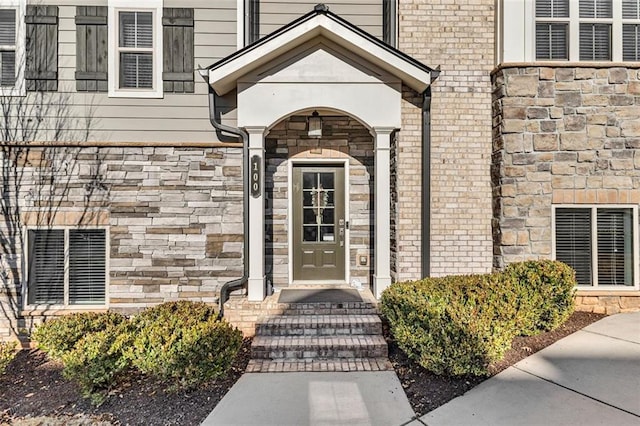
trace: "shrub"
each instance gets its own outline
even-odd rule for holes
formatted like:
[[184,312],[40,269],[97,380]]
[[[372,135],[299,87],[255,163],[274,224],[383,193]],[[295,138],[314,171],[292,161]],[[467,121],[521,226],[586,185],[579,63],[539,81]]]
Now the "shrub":
[[0,375],[3,373],[8,365],[16,355],[16,349],[17,345],[16,342],[0,342]]
[[64,353],[61,358],[64,365],[63,374],[67,379],[76,381],[80,386],[83,396],[91,399],[94,404],[99,405],[103,402],[109,389],[117,379],[119,375],[128,369],[132,363],[124,356],[124,349],[130,345],[132,338],[130,322],[122,322],[118,324],[111,324],[102,330],[89,333],[78,341],[73,349]]
[[549,331],[558,327],[573,313],[575,301],[575,288],[577,284],[574,270],[562,262],[546,260],[528,261],[510,264],[503,273],[512,279],[515,284],[522,310],[528,317],[527,321],[522,321],[520,334],[527,335],[535,334],[541,331]]
[[382,293],[380,308],[382,313],[388,320],[393,334],[400,348],[427,369],[437,374],[461,375],[465,374],[486,375],[489,363],[501,359],[515,335],[529,335],[555,328],[564,322],[574,310],[575,273],[571,268],[560,262],[543,260],[523,262],[510,265],[504,272],[495,274],[430,278],[415,282],[395,283]]
[[77,313],[67,315],[48,321],[36,328],[31,337],[37,341],[39,349],[43,350],[51,359],[61,360],[65,353],[71,351],[79,340],[90,333],[104,330],[109,327],[119,324],[127,319],[123,316],[114,312],[102,313]]
[[135,330],[135,338],[126,353],[134,366],[142,372],[163,380],[171,380],[183,386],[193,386],[226,374],[239,350],[242,342],[241,333],[222,320],[218,320],[215,311],[205,304],[183,301],[166,303],[146,310],[133,319]]
[[502,286],[500,274],[453,276],[438,278],[428,278],[419,282],[396,283],[383,292],[380,307],[383,315],[388,319],[393,334],[400,348],[425,368],[437,374],[461,375],[465,374],[486,375],[488,363],[501,358],[516,334],[516,311],[510,301],[513,296],[511,286]]

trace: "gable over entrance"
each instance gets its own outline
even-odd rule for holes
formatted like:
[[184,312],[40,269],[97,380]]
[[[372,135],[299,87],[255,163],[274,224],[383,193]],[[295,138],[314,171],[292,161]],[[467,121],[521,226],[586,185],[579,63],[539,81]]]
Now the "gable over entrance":
[[[272,127],[285,118],[295,114],[308,116],[312,111],[351,116],[367,128],[374,139],[374,184],[375,238],[373,280],[374,293],[378,296],[391,283],[390,266],[391,262],[390,249],[391,224],[390,219],[390,153],[392,133],[401,127],[402,84],[421,94],[427,89],[438,72],[395,49],[354,26],[331,12],[323,5],[318,5],[313,11],[270,35],[216,63],[208,68],[208,82],[218,97],[237,90],[237,125],[249,134],[248,153],[263,183],[265,175],[265,136]],[[248,280],[249,300],[262,300],[266,293],[265,264],[259,260],[265,258],[264,184],[258,194],[253,194],[249,201],[249,276]],[[345,283],[350,278],[346,270]],[[344,232],[348,235],[348,224]]]

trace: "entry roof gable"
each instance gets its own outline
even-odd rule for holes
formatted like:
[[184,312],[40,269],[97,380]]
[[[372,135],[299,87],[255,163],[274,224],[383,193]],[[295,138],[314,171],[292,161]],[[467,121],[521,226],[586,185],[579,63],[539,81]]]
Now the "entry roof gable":
[[237,87],[238,80],[243,76],[271,62],[295,48],[317,37],[324,37],[403,81],[408,86],[420,93],[426,89],[438,72],[376,38],[333,13],[325,5],[317,5],[314,10],[287,25],[208,67],[209,83],[219,95],[224,95]]

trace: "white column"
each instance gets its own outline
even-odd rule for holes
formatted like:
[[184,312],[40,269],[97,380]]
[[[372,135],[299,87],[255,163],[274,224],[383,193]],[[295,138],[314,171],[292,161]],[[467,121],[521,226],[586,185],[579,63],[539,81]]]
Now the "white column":
[[[249,164],[252,164],[254,156],[258,156],[259,170],[257,171],[250,169],[247,177],[249,180],[249,210],[248,214],[249,226],[249,233],[248,237],[249,251],[248,257],[245,261],[249,262],[248,291],[248,301],[263,301],[266,295],[265,259],[264,216],[265,207],[264,200],[264,139],[265,127],[244,127],[249,135]],[[252,176],[258,172],[259,190],[257,195],[252,193]]]
[[375,138],[375,191],[374,195],[375,201],[375,250],[374,291],[375,297],[379,299],[383,290],[387,288],[391,283],[390,266],[390,225],[391,227],[390,194],[391,189],[390,182],[390,150],[391,134],[395,128],[380,128],[376,127],[371,130]]

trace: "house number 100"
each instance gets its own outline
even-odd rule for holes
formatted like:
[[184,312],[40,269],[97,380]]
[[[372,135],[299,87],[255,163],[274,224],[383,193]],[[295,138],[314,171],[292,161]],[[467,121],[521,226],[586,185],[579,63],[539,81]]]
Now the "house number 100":
[[252,197],[257,198],[260,196],[260,171],[261,159],[259,155],[255,155],[251,157],[250,166],[251,173],[250,177],[250,181],[251,193]]

